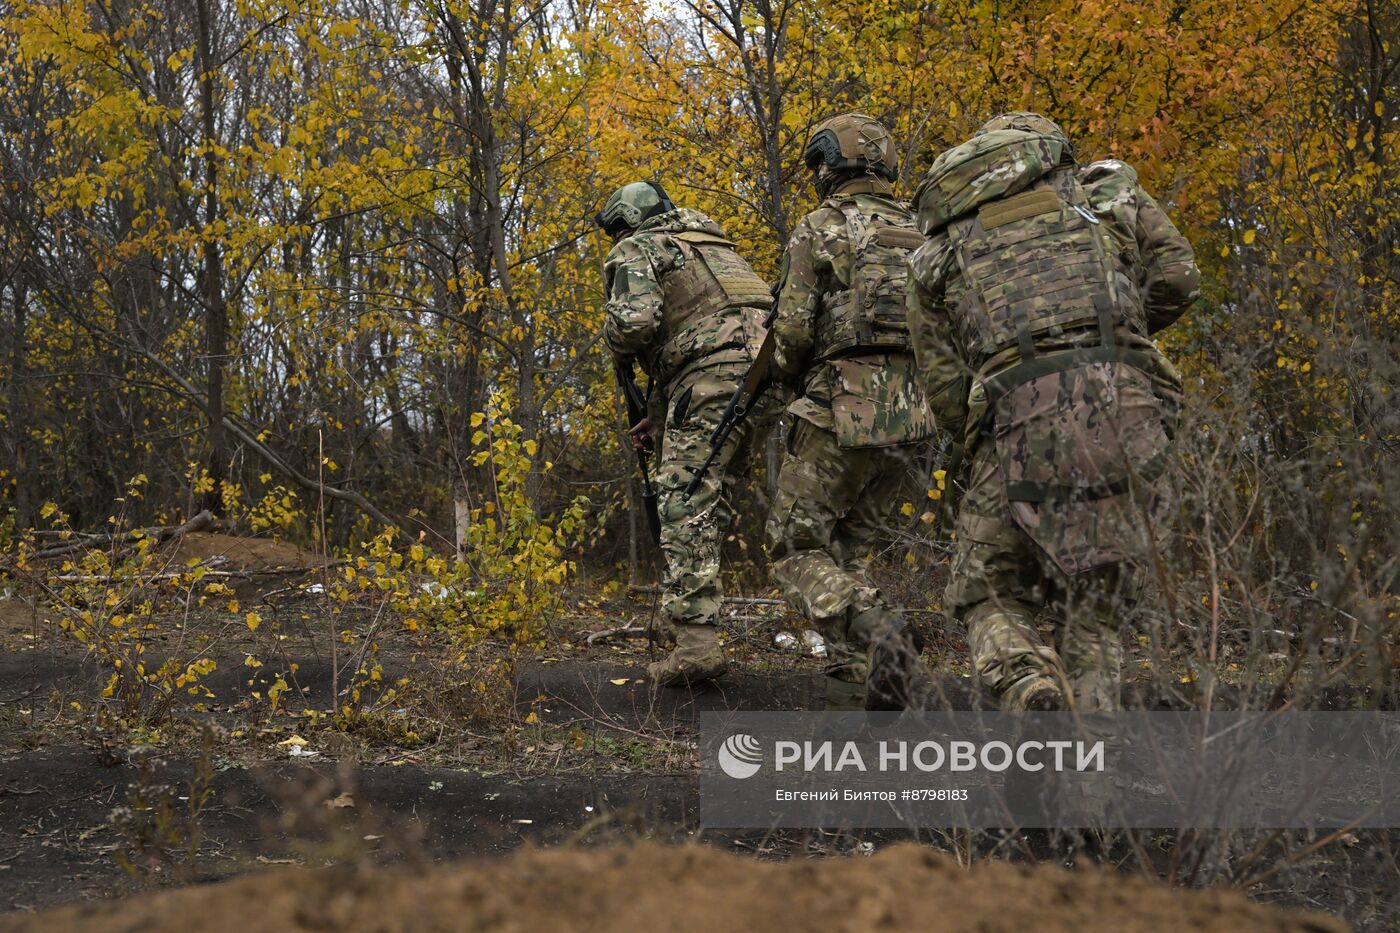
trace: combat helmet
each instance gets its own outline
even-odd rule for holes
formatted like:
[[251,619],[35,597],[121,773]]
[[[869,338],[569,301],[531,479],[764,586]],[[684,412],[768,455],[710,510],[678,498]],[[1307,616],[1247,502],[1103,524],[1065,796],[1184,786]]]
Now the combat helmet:
[[892,182],[897,178],[897,160],[893,139],[886,127],[874,118],[862,113],[846,113],[831,118],[815,126],[803,151],[803,159],[809,170],[820,173],[823,166],[831,173],[846,175],[870,172]]
[[1065,152],[1072,161],[1075,155],[1073,145],[1059,125],[1052,120],[1034,112],[1013,111],[996,115],[978,130],[977,136],[1001,130],[1019,130],[1057,138],[1063,143]]
[[625,230],[636,230],[647,218],[676,209],[675,205],[657,182],[634,182],[623,186],[611,194],[595,218],[595,224],[616,240]]

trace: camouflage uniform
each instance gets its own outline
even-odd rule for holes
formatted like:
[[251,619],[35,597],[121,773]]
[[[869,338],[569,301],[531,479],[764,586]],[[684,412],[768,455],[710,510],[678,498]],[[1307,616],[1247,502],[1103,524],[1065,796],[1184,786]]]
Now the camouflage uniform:
[[734,431],[698,490],[687,501],[683,490],[708,453],[711,436],[736,385],[742,380],[763,336],[761,322],[771,298],[766,285],[737,254],[719,226],[696,210],[674,209],[645,219],[635,231],[618,240],[607,257],[605,271],[608,297],[604,337],[615,358],[641,361],[659,394],[656,407],[666,411],[657,484],[665,567],[662,601],[667,633],[678,640],[678,653],[652,670],[653,680],[663,683],[704,679],[715,674],[713,628],[705,630],[706,671],[685,668],[695,627],[716,624],[722,599],[719,582],[720,542],[730,519],[735,483],[748,466],[753,437],[772,418],[757,410]]
[[908,254],[922,242],[909,211],[894,199],[888,180],[862,172],[833,184],[821,205],[798,224],[787,251],[775,322],[775,364],[799,395],[788,409],[793,421],[765,536],[773,574],[786,596],[822,634],[828,646],[828,675],[847,683],[863,685],[868,675],[872,612],[885,606],[865,571],[891,511],[917,483],[914,461],[935,428],[914,370],[903,306]]
[[[960,427],[970,460],[956,531],[958,548],[944,605],[967,624],[971,656],[981,679],[1012,707],[1063,703],[1060,685],[1067,680],[1076,709],[1114,709],[1119,705],[1120,618],[1134,606],[1169,503],[1157,476],[1165,470],[1181,394],[1180,377],[1147,336],[1173,323],[1198,294],[1199,275],[1190,246],[1124,163],[1105,160],[1080,169],[1058,127],[1035,115],[1011,114],[935,162],[916,197],[920,226],[931,239],[912,257],[909,319],[913,344],[933,409],[941,424]],[[1033,625],[1037,611],[1048,604],[1056,620],[1061,653],[1042,643]]]

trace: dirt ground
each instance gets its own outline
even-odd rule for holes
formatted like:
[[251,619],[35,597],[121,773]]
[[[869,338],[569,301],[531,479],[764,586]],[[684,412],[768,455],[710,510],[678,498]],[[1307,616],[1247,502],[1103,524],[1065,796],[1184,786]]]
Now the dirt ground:
[[[1123,872],[1053,868],[1084,858],[1045,832],[955,841],[932,831],[724,833],[700,828],[693,743],[703,710],[822,708],[821,660],[774,644],[774,634],[795,624],[778,605],[733,607],[722,626],[736,664],[716,685],[650,694],[641,672],[651,649],[634,632],[650,613],[650,599],[622,594],[594,601],[553,624],[548,646],[516,665],[505,706],[489,719],[456,718],[449,703],[435,716],[398,707],[460,689],[441,659],[440,633],[375,631],[373,614],[342,614],[312,587],[317,556],[287,544],[199,533],[183,540],[171,560],[222,558],[216,565],[247,574],[239,596],[265,618],[257,632],[217,617],[191,616],[151,637],[152,658],[195,638],[219,668],[201,679],[209,695],[181,695],[169,721],[131,729],[116,738],[100,725],[102,664],[44,621],[53,611],[18,599],[0,600],[0,912],[0,929],[186,930],[191,914],[224,926],[320,930],[625,928],[643,924],[681,930],[772,923],[824,929],[940,929],[1291,930],[1346,928],[1273,909],[1268,904],[1332,910],[1363,930],[1390,930],[1400,911],[1398,848],[1385,833],[1360,833],[1245,895],[1170,888],[1141,880],[1141,857],[1123,846],[1093,859]],[[382,642],[383,684],[412,682],[418,697],[373,704],[380,711],[349,733],[307,718],[305,707],[326,712],[338,688],[343,699],[366,642]],[[951,664],[942,666],[947,699],[954,708],[978,708],[988,699]],[[249,699],[284,675],[298,701],[273,711]],[[1176,838],[1144,838],[1149,875],[1165,873]],[[1139,705],[1173,707],[1189,697],[1137,696]],[[943,851],[987,863],[966,874]],[[300,875],[269,866],[305,866]]]
[[273,929],[289,931],[499,931],[660,929],[702,932],[772,925],[794,930],[853,931],[1042,931],[1136,933],[1273,931],[1299,933],[1346,930],[1346,925],[1325,915],[1269,909],[1229,891],[1186,892],[1100,870],[1069,872],[1053,866],[1026,868],[988,862],[966,871],[950,857],[907,843],[871,857],[778,863],[761,862],[699,846],[672,847],[644,844],[608,850],[527,850],[506,859],[419,870],[341,870],[270,872],[220,885],[191,888],[111,905],[83,905],[31,916],[0,918],[0,930],[12,933],[45,930],[187,933],[195,916],[209,929]]
[[0,599],[0,639],[5,640],[26,635],[33,637],[39,626],[51,621],[52,613],[43,609],[37,609],[26,601],[16,598]]

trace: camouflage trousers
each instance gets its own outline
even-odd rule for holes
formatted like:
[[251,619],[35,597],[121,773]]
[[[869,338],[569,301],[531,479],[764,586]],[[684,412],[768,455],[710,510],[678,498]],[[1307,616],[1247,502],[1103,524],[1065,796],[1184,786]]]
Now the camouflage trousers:
[[899,501],[915,489],[914,461],[921,445],[856,448],[840,448],[835,433],[796,418],[777,482],[777,495],[766,526],[766,547],[772,573],[787,600],[813,624],[827,642],[828,674],[853,683],[864,683],[868,673],[867,646],[849,630],[853,615],[884,603],[866,573],[874,548],[886,529],[886,520]]
[[[1142,587],[1141,561],[1120,560],[1074,574],[1065,574],[1015,521],[1008,501],[1005,480],[993,445],[981,445],[972,460],[956,526],[957,547],[944,605],[952,616],[965,622],[971,659],[984,685],[1011,701],[1037,677],[1048,676],[1069,685],[1076,710],[1114,710],[1120,707],[1121,626],[1137,605]],[[1116,522],[1101,526],[1100,533],[1116,533],[1116,547],[1141,536],[1130,498],[1121,495],[1123,509]],[[1059,651],[1044,642],[1035,626],[1036,614],[1048,605],[1055,625]]]
[[661,545],[665,560],[661,604],[664,621],[669,624],[715,624],[723,601],[719,577],[722,539],[732,517],[732,504],[738,483],[748,470],[756,437],[764,436],[774,417],[772,402],[762,401],[731,434],[697,490],[687,501],[684,490],[709,455],[711,435],[720,421],[734,389],[747,372],[745,364],[719,364],[682,381],[668,401],[661,459],[656,481],[661,522]]

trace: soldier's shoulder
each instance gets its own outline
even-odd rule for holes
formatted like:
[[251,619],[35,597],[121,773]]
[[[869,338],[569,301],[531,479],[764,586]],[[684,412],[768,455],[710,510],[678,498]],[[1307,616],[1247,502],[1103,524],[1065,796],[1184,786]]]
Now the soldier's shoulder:
[[635,233],[614,243],[605,260],[608,265],[631,261],[645,256],[645,247],[650,238],[646,233]]
[[828,199],[804,216],[795,230],[795,234],[801,232],[809,233],[822,232],[837,229],[844,229],[846,221],[839,202]]
[[1138,177],[1136,170],[1129,164],[1121,160],[1110,158],[1093,162],[1083,167],[1080,172],[1081,179],[1096,180],[1104,179],[1114,176],[1122,177],[1133,183],[1137,183]]
[[683,233],[702,233],[727,239],[727,235],[721,225],[703,212],[689,208],[679,208],[662,216],[657,231],[672,234]]
[[915,222],[915,217],[908,204],[891,195],[863,192],[856,194],[827,199],[818,211],[826,211],[826,222],[828,226],[845,230],[848,220],[848,212],[858,213],[868,221],[877,218],[886,223],[912,226]]
[[1130,165],[1114,158],[1092,163],[1082,169],[1079,176],[1080,182],[1092,207],[1097,211],[1118,214],[1124,211],[1132,212],[1141,199],[1137,173]]
[[916,226],[916,218],[908,203],[891,196],[872,196],[868,203],[867,216],[877,217],[884,223],[900,226],[912,227]]
[[1091,190],[1114,194],[1120,191],[1131,191],[1138,187],[1138,176],[1136,170],[1128,163],[1115,159],[1105,159],[1091,163],[1081,169],[1079,175],[1080,183]]

